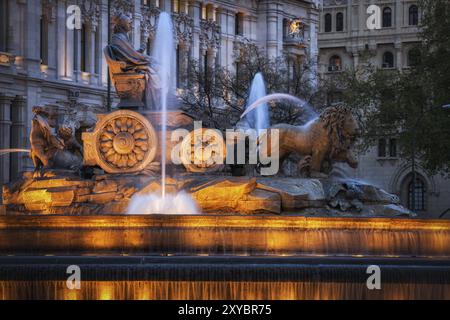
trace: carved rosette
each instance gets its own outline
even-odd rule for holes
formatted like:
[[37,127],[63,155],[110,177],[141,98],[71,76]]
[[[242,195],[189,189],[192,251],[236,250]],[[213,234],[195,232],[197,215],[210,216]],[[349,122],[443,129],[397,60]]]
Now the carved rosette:
[[128,173],[140,171],[144,169],[153,161],[156,155],[157,147],[157,137],[154,128],[146,118],[135,112],[127,110],[120,110],[105,116],[101,120],[97,125],[96,143],[98,156],[97,163],[104,170],[109,173]]
[[215,130],[214,130],[204,128],[193,131],[184,138],[181,147],[181,158],[184,165],[188,172],[197,173],[203,173],[216,172],[222,170],[224,167],[224,161],[226,157],[226,145],[221,133]]

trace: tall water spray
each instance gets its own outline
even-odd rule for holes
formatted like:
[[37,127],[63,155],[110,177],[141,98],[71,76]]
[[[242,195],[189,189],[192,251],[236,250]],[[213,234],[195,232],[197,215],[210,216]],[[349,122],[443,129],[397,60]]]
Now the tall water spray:
[[[252,128],[256,129],[259,135],[262,130],[269,128],[270,124],[269,115],[269,109],[267,103],[264,103],[258,108],[247,115],[247,119],[250,124]],[[257,73],[254,78],[252,82],[249,96],[247,104],[247,108],[253,104],[260,99],[266,96],[266,87],[264,79],[262,73]]]
[[159,17],[154,46],[154,50],[153,55],[158,64],[158,73],[160,80],[160,101],[161,123],[161,171],[162,197],[165,198],[166,192],[166,155],[167,147],[166,143],[167,131],[167,104],[169,93],[172,88],[173,63],[173,57],[175,49],[173,37],[173,28],[171,18],[169,14],[165,12],[162,12]]

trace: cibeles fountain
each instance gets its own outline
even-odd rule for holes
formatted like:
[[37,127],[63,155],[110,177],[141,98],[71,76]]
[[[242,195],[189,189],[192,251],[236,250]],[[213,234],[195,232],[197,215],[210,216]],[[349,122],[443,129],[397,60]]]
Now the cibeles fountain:
[[[160,14],[153,58],[135,50],[129,42],[130,21],[124,14],[117,15],[111,44],[104,51],[112,82],[120,99],[117,111],[96,115],[90,125],[80,124],[76,117],[68,117],[58,122],[55,115],[44,107],[35,107],[31,136],[31,154],[36,171],[24,173],[21,179],[3,187],[3,202],[7,213],[0,217],[0,253],[16,257],[0,257],[4,264],[0,270],[0,298],[114,299],[245,299],[356,298],[394,298],[449,297],[450,291],[448,268],[430,266],[428,258],[449,258],[450,226],[447,222],[413,219],[416,215],[400,205],[398,198],[370,184],[343,177],[333,177],[333,166],[339,162],[355,168],[358,164],[352,150],[359,133],[358,124],[350,110],[342,105],[331,106],[300,127],[283,124],[269,125],[268,102],[279,99],[290,99],[306,108],[298,99],[284,94],[266,95],[263,77],[258,73],[252,85],[247,109],[231,135],[200,127],[194,117],[178,110],[172,88],[173,33],[169,14]],[[385,291],[367,291],[364,265],[375,262],[385,267]],[[82,268],[84,281],[80,290],[72,291],[66,288],[66,267],[75,264]],[[293,153],[300,158],[294,174],[287,176],[283,170]],[[415,258],[411,267],[398,257]],[[136,272],[130,279],[129,270]]]

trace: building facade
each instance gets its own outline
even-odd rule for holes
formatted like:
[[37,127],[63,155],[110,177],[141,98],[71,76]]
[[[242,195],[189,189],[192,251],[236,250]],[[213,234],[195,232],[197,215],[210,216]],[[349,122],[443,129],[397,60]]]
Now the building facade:
[[[417,1],[407,0],[381,0],[377,1],[353,0],[325,0],[320,15],[319,48],[319,69],[323,77],[330,77],[346,69],[358,68],[370,65],[380,68],[389,69],[407,70],[415,61],[417,54],[413,46],[420,41],[418,36],[421,13]],[[378,145],[360,157],[360,166],[357,170],[347,173],[360,179],[375,184],[392,193],[399,195],[404,205],[414,209],[424,217],[450,216],[450,180],[444,178],[439,175],[430,175],[418,163],[416,167],[417,179],[415,186],[412,182],[413,170],[411,161],[400,158],[398,153],[396,137],[379,138]],[[372,4],[378,6],[369,8]]]
[[[64,113],[83,107],[85,111],[105,112],[107,103],[107,66],[102,52],[108,41],[108,0],[1,0],[0,8],[0,149],[17,148],[29,148],[29,136],[33,106],[54,105]],[[187,69],[189,61],[197,60],[204,64],[234,67],[233,57],[240,44],[249,41],[255,42],[265,49],[268,55],[275,57],[287,51],[295,62],[306,58],[316,59],[318,52],[317,43],[319,12],[319,1],[290,0],[214,1],[180,0],[111,0],[112,15],[120,10],[130,16],[133,22],[133,29],[129,37],[136,48],[142,48],[150,55],[159,14],[162,10],[171,14],[175,31],[177,75]],[[0,156],[0,180],[2,184],[17,178],[22,170],[31,170],[31,164],[26,153],[15,153]],[[291,21],[301,21],[303,26],[301,32],[292,33],[288,31]],[[184,84],[175,79],[178,88]]]

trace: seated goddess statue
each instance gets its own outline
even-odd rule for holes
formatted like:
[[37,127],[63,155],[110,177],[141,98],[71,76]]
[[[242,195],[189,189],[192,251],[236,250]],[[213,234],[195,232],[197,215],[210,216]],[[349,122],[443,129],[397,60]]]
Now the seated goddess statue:
[[157,104],[160,88],[160,83],[158,75],[155,69],[156,64],[150,56],[143,54],[144,49],[135,50],[129,39],[128,34],[131,30],[131,22],[130,18],[122,13],[113,18],[114,30],[111,43],[105,50],[105,54],[110,70],[111,79],[121,100],[119,107],[125,108],[130,107],[139,107],[144,106],[148,108],[155,108]]

